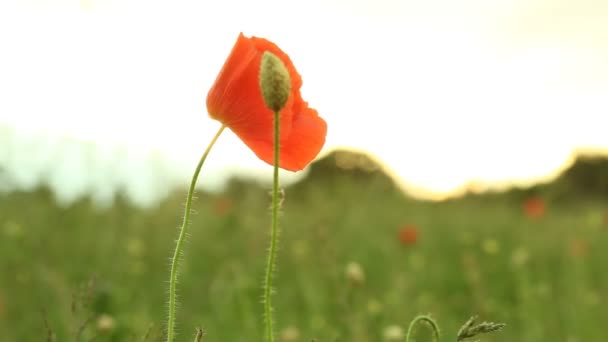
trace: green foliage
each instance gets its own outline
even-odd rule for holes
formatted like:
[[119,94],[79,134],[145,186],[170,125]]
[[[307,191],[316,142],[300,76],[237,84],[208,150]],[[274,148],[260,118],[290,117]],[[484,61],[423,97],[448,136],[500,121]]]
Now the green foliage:
[[[478,196],[438,203],[411,200],[393,188],[391,182],[376,169],[351,170],[314,168],[313,177],[285,191],[274,303],[279,341],[384,341],[387,326],[404,329],[418,313],[431,313],[442,329],[442,339],[454,339],[465,320],[475,313],[488,320],[508,323],[508,328],[497,334],[476,336],[483,341],[603,341],[608,337],[606,330],[608,278],[608,227],[604,221],[606,203],[600,199],[579,196],[576,203],[548,201],[545,216],[534,220],[523,214],[521,197],[508,195]],[[181,221],[184,193],[180,190],[154,210],[144,211],[132,207],[120,199],[112,209],[100,211],[84,200],[68,208],[57,207],[48,191],[40,190],[34,193],[13,193],[0,199],[0,341],[75,341],[78,334],[81,341],[160,341],[166,316],[167,275],[177,227]],[[198,326],[205,330],[204,341],[262,341],[262,287],[270,219],[268,189],[234,180],[223,195],[198,194],[178,288],[177,341],[195,341]],[[398,238],[399,229],[406,224],[418,227],[416,243],[404,244]],[[356,281],[349,280],[345,268],[355,261],[365,274]],[[426,328],[413,337],[420,342],[434,340]]]

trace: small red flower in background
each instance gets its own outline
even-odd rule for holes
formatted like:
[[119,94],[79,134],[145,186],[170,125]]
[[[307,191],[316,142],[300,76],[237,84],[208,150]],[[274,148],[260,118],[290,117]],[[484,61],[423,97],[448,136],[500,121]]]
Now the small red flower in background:
[[569,248],[569,252],[571,256],[576,257],[583,257],[587,255],[589,251],[590,247],[590,245],[588,241],[584,239],[579,238],[575,238],[570,241]]
[[232,211],[233,205],[233,201],[229,198],[225,197],[221,197],[216,199],[215,199],[213,203],[213,210],[216,215],[220,216],[224,216],[228,214]]
[[538,197],[529,197],[524,203],[523,207],[525,215],[530,218],[534,219],[538,219],[544,216],[546,209],[546,205],[543,199]]
[[418,230],[416,226],[412,225],[404,225],[398,232],[398,238],[401,243],[405,245],[411,245],[415,244],[418,238]]
[[302,79],[287,54],[273,43],[265,39],[255,37],[247,38],[241,33],[218,76],[208,94],[206,103],[210,117],[219,121],[229,128],[264,162],[273,165],[274,142],[273,137],[274,132],[273,127],[274,114],[266,105],[262,96],[259,80],[260,66],[263,53],[268,51],[280,58],[289,72],[291,80],[291,93],[284,108],[280,114],[280,146],[279,167],[287,170],[298,171],[307,166],[319,153],[325,142],[327,127],[326,123],[302,98],[300,92]]

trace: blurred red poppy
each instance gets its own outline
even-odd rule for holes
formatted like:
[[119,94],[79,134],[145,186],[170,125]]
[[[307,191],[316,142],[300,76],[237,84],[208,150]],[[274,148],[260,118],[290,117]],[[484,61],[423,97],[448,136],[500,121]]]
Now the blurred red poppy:
[[233,207],[233,201],[229,198],[225,197],[221,197],[214,200],[213,207],[214,213],[219,216],[224,216],[230,213]]
[[411,245],[415,244],[418,238],[418,230],[416,226],[409,224],[408,225],[404,225],[398,232],[398,238],[401,243],[405,245]]
[[530,218],[534,219],[538,219],[544,216],[546,209],[546,205],[543,199],[538,197],[529,197],[524,203],[523,207],[525,215]]
[[210,117],[219,121],[229,128],[264,162],[273,165],[274,135],[273,125],[274,113],[265,105],[260,88],[259,77],[262,55],[267,51],[275,55],[285,64],[291,79],[291,92],[285,106],[280,113],[280,146],[279,167],[287,170],[298,171],[307,166],[319,153],[325,142],[327,127],[326,123],[318,114],[316,110],[308,107],[308,103],[303,100],[300,93],[302,79],[288,55],[273,43],[265,39],[255,37],[247,38],[241,33],[218,76],[208,94],[206,103]]
[[571,240],[570,241],[569,248],[569,252],[571,256],[576,257],[583,257],[587,255],[589,251],[590,247],[590,245],[588,241],[584,239],[579,238],[575,238]]

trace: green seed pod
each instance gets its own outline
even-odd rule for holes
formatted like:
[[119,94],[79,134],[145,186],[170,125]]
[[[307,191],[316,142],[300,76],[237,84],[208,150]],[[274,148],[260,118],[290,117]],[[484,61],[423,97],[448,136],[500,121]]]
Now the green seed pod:
[[289,97],[291,90],[291,81],[289,72],[283,62],[275,55],[267,51],[265,51],[262,57],[260,69],[260,74],[259,78],[262,95],[267,107],[276,112],[280,111],[285,105]]

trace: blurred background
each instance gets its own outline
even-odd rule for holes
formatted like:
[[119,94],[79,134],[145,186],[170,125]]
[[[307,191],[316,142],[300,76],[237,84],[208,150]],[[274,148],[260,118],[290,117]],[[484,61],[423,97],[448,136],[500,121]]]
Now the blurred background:
[[[396,0],[227,1],[7,0],[0,2],[0,340],[158,340],[163,331],[168,260],[181,218],[186,187],[198,158],[220,124],[207,117],[204,98],[240,32],[271,39],[290,55],[304,79],[303,96],[329,124],[327,143],[318,160],[303,172],[280,174],[286,191],[277,301],[282,341],[336,340],[364,341],[401,340],[407,322],[418,312],[432,312],[449,335],[473,314],[509,324],[506,331],[485,339],[496,341],[603,341],[607,337],[602,325],[608,318],[608,278],[603,270],[608,257],[608,134],[608,2],[597,0],[400,1]],[[223,134],[204,167],[181,283],[180,338],[190,340],[194,326],[205,326],[210,340],[252,340],[261,339],[261,283],[267,239],[270,167],[256,158],[230,131]],[[427,338],[422,328],[418,340]]]

